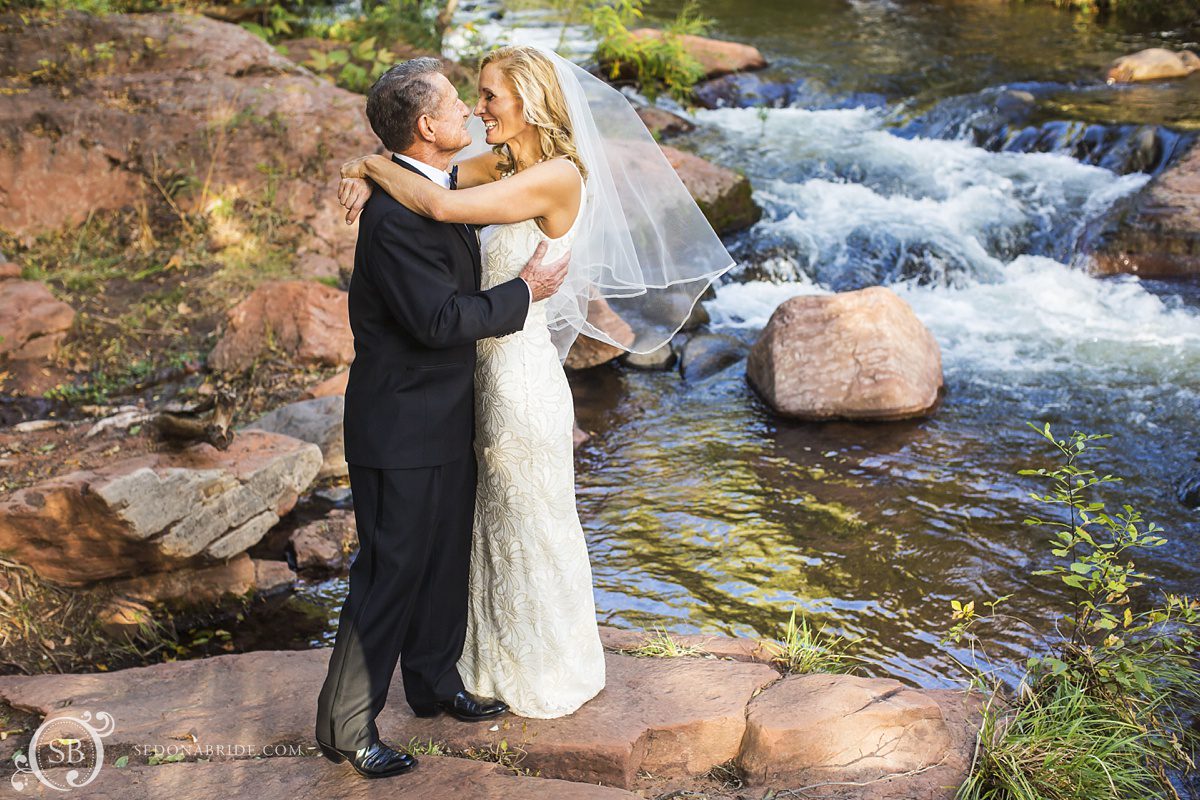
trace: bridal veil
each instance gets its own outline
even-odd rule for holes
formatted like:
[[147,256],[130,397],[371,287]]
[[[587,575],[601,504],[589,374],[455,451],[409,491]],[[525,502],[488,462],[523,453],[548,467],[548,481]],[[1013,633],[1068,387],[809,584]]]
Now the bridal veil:
[[[664,345],[679,331],[710,284],[735,263],[626,97],[611,86],[549,49],[536,47],[552,61],[565,97],[577,151],[588,172],[584,199],[566,280],[560,291],[545,301],[548,323],[561,360],[565,356],[580,333],[630,352],[650,353]],[[604,299],[636,333],[632,345],[619,342],[587,320],[590,301]],[[468,157],[484,151],[485,132],[478,117],[471,118],[472,146],[461,155]]]

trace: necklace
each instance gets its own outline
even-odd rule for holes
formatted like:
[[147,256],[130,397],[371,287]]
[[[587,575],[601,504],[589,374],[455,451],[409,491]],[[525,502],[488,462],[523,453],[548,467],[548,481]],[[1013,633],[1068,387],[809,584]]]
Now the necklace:
[[[503,178],[511,177],[517,170],[515,166],[510,170],[505,170],[500,172],[500,177]],[[542,163],[547,159],[543,156],[543,157],[538,159],[534,164],[530,165],[531,166]]]

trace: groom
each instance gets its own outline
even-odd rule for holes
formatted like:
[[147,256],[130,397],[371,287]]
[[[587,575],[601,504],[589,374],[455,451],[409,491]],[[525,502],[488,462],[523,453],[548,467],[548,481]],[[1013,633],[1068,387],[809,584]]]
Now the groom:
[[[382,744],[375,724],[399,658],[406,699],[417,716],[431,717],[443,711],[467,722],[488,719],[508,710],[504,704],[467,693],[455,666],[464,648],[476,470],[473,448],[473,376],[477,339],[514,333],[523,327],[530,305],[555,293],[566,275],[567,259],[543,266],[541,247],[516,279],[482,292],[479,245],[472,229],[461,224],[440,223],[417,215],[378,190],[362,210],[348,307],[356,351],[345,395],[344,437],[359,541],[326,678],[318,700],[316,738],[323,754],[335,762],[347,761],[365,777],[382,777],[412,770],[417,761]],[[470,114],[434,58],[418,58],[393,67],[372,86],[366,113],[375,133],[400,165],[452,189],[451,158],[472,141],[465,127]]]

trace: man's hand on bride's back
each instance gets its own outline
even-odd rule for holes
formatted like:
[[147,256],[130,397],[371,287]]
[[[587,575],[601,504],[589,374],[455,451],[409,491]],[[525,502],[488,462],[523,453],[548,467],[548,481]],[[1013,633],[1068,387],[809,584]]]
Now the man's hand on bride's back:
[[565,279],[570,258],[570,250],[558,260],[548,263],[543,263],[543,258],[548,246],[547,242],[543,241],[538,246],[529,260],[519,275],[530,286],[533,302],[538,302],[549,297],[558,291]]
[[342,178],[339,183],[338,192],[339,203],[347,209],[346,224],[352,224],[361,212],[372,192],[372,186],[365,178]]

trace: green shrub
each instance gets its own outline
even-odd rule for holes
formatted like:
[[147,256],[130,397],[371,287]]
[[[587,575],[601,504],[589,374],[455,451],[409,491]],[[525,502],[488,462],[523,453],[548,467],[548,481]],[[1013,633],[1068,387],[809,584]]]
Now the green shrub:
[[846,652],[849,642],[842,637],[826,633],[824,627],[813,627],[802,617],[797,621],[797,609],[793,608],[781,640],[763,643],[771,656],[772,663],[788,674],[839,673],[853,673],[857,667],[850,662],[860,660]]
[[699,35],[711,28],[711,20],[701,17],[694,2],[687,3],[673,22],[656,38],[635,37],[628,28],[643,17],[641,0],[598,0],[585,10],[585,20],[598,39],[594,58],[609,74],[610,79],[627,78],[633,80],[641,92],[653,102],[664,91],[685,104],[690,101],[693,86],[704,77],[704,69],[687,51],[679,37],[686,34]]
[[[1081,465],[1081,458],[1109,436],[1075,432],[1067,439],[1056,439],[1047,423],[1037,430],[1056,450],[1057,466],[1023,470],[1020,474],[1040,479],[1048,488],[1030,497],[1058,515],[1025,519],[1026,524],[1049,532],[1050,566],[1032,574],[1050,578],[1069,592],[1069,609],[1039,652],[1030,658],[1020,691],[1012,698],[974,665],[967,667],[976,682],[991,689],[974,766],[958,797],[968,800],[1132,800],[1150,796],[1176,797],[1167,774],[1193,770],[1198,734],[1180,719],[1180,712],[1197,707],[1200,696],[1200,663],[1196,660],[1200,634],[1200,604],[1194,598],[1151,591],[1151,576],[1137,569],[1132,554],[1167,544],[1160,528],[1127,504],[1110,513],[1097,490],[1121,480]],[[997,611],[1008,596],[986,602],[987,614],[977,615],[974,601],[951,603],[956,622],[947,638],[980,649],[979,625],[1029,624]],[[1134,591],[1147,599],[1136,605]]]
[[1059,7],[1069,8],[1089,15],[1111,13],[1129,20],[1139,22],[1150,22],[1169,25],[1185,25],[1200,22],[1200,0],[1049,0]]

